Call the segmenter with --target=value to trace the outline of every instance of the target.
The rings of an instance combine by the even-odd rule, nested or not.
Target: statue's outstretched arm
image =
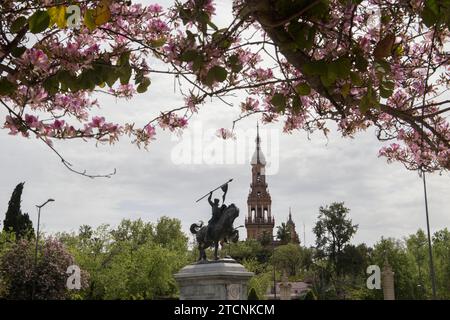
[[[212,192],[210,192],[208,199],[209,204],[212,206],[213,206],[213,202],[211,200],[212,196]]]

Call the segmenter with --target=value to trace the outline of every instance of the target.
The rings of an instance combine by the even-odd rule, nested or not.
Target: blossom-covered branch
[[[145,6],[127,1],[98,0],[84,1],[19,1],[5,0],[1,6],[0,51],[0,97],[11,111],[3,124],[10,134],[27,136],[31,133],[50,143],[54,139],[94,139],[101,142],[115,143],[123,134],[129,135],[137,145],[147,147],[155,137],[158,129],[181,130],[187,127],[189,118],[200,110],[208,97],[215,97],[227,103],[227,94],[242,90],[247,96],[240,106],[242,113],[239,119],[258,114],[266,122],[283,121],[285,132],[297,130],[330,132],[330,123],[336,123],[343,136],[353,136],[373,126],[381,143],[380,155],[401,162],[409,169],[430,171],[450,169],[450,128],[446,117],[450,109],[448,94],[450,73],[448,45],[450,20],[449,1],[425,0],[406,1],[400,0],[332,1],[318,0],[234,0],[233,5],[233,18],[228,26],[217,26],[215,22],[216,6],[212,0],[193,0],[178,2],[166,10],[156,4]],[[93,93],[101,91],[121,98],[128,99],[151,88],[152,73],[167,74],[183,84],[184,106],[173,106],[139,126],[134,123],[110,123],[103,117],[91,117],[91,109],[100,107]],[[84,16],[78,29],[67,28],[65,6],[74,3],[79,6]],[[151,59],[158,59],[167,65],[166,70],[154,70],[148,66]],[[229,139],[234,133],[222,128],[217,135]]]

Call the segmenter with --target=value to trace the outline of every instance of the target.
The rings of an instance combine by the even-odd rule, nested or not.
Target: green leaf
[[[86,90],[92,90],[94,89],[96,84],[95,73],[91,68],[90,70],[86,70],[78,77],[77,81],[79,81],[80,88]]]
[[[218,28],[215,24],[210,21],[207,22],[208,26],[209,26],[216,31],[218,30]]]
[[[28,20],[30,32],[34,33],[35,34],[42,32],[48,28],[50,23],[50,17],[46,11],[39,10],[34,13]]]
[[[279,93],[275,93],[277,94],[274,94],[270,101],[272,105],[274,105],[277,109],[278,112],[284,112],[284,111],[286,107],[286,98],[283,94]]]
[[[342,87],[341,89],[341,93],[344,98],[346,98],[349,94],[351,89],[351,85],[349,83],[345,83]]]
[[[94,23],[98,26],[100,26],[108,22],[111,16],[111,12],[109,6],[109,1],[107,0],[101,0],[95,9],[93,13]]]
[[[46,79],[43,83],[43,86],[46,91],[51,95],[52,95],[56,94],[59,90],[59,84],[58,77],[56,76],[50,76],[50,77]]]
[[[390,97],[393,93],[393,90],[392,90],[385,88],[381,85],[379,88],[380,90],[380,95],[382,98],[386,98],[386,99]]]
[[[194,60],[192,66],[193,71],[197,71],[201,69],[203,65],[204,64],[203,59],[201,55],[198,55]]]
[[[153,40],[150,41],[150,43],[152,47],[157,48],[162,47],[166,42],[166,38],[162,37],[161,38]]]
[[[84,23],[87,28],[91,31],[93,31],[97,26],[95,22],[95,9],[87,9],[84,16]]]
[[[298,96],[294,96],[292,99],[292,111],[294,114],[298,114],[300,112],[302,104],[300,98]]]
[[[232,72],[236,73],[240,72],[243,68],[243,66],[240,62],[238,55],[235,54],[235,55],[230,56],[228,60],[228,64],[230,65]]]
[[[425,2],[425,6],[431,10],[437,17],[440,13],[439,6],[436,0],[426,0]]]
[[[150,79],[146,77],[144,78],[143,78],[142,82],[138,85],[137,90],[138,93],[142,93],[146,92],[151,83]]]
[[[387,81],[381,83],[379,88],[380,90],[380,96],[383,98],[388,98],[392,95],[394,90],[395,84],[393,81]]]
[[[311,49],[315,35],[316,31],[314,27],[310,27],[310,26],[304,23],[300,23],[295,21],[291,21],[288,27],[288,31],[291,36],[292,37],[297,48],[302,49]]]
[[[371,102],[370,98],[366,95],[360,100],[360,104],[359,107],[360,111],[364,114],[369,110],[371,106]]]
[[[432,27],[436,22],[437,18],[435,14],[430,9],[425,6],[425,7],[421,14],[422,20],[424,24],[428,27]]]
[[[375,67],[377,71],[382,73],[385,74],[389,74],[391,71],[391,67],[389,63],[387,61],[383,60],[379,60],[375,63]]]
[[[311,89],[309,85],[305,83],[302,83],[298,85],[297,84],[296,89],[297,93],[302,96],[306,96],[310,94],[311,93]]]
[[[106,76],[105,81],[110,88],[113,87],[114,83],[118,80],[119,76],[119,75],[116,68],[110,68],[111,70]]]
[[[319,61],[313,61],[309,63],[304,64],[303,67],[303,72],[308,75],[325,75],[328,73],[328,69],[327,64],[326,62],[322,60],[317,60]]]
[[[361,99],[360,103],[359,108],[362,113],[366,113],[370,108],[379,106],[379,103],[376,95],[372,87],[370,86],[369,85],[366,95]]]
[[[66,7],[64,6],[55,6],[47,9],[47,11],[50,17],[50,26],[54,26],[55,22],[58,27],[58,28],[63,29],[67,26],[66,13]]]
[[[322,83],[325,87],[329,87],[334,84],[336,79],[336,75],[332,74],[330,74],[331,76],[326,75],[322,75],[321,74],[320,79]]]
[[[347,57],[340,57],[332,63],[329,69],[333,70],[336,74],[338,78],[346,78],[350,75],[352,63],[350,59]]]
[[[26,47],[15,47],[11,50],[11,54],[15,57],[18,58],[22,56],[22,54],[26,51]]]
[[[11,23],[10,31],[13,33],[17,33],[24,27],[27,22],[27,21],[26,17],[22,16],[13,21],[12,25]]]
[[[359,74],[355,72],[351,72],[350,74],[350,78],[352,82],[355,86],[362,86],[363,82]]]
[[[75,91],[76,87],[77,78],[69,72],[66,70],[60,70],[56,75],[58,80],[61,84],[61,90],[65,91],[69,88],[73,91]]]
[[[122,53],[118,61],[118,65],[120,66],[129,65],[130,53],[129,51]]]
[[[126,52],[122,53],[118,61],[118,67],[117,72],[118,78],[119,78],[122,85],[128,84],[132,74],[132,68],[129,61],[130,57],[130,52]],[[109,86],[109,82],[110,83],[107,78],[107,82]]]
[[[369,63],[366,58],[361,55],[362,54],[357,54],[355,57],[355,65],[358,70],[363,72],[366,71],[369,64]]]
[[[228,73],[226,69],[220,66],[214,66],[208,71],[207,78],[207,79],[219,82],[222,82],[226,80]]]
[[[120,77],[120,81],[122,85],[128,84],[132,74],[132,69],[130,65],[126,65],[122,67],[121,67],[119,71]]]
[[[13,93],[17,89],[17,85],[16,84],[11,82],[5,78],[0,78],[0,95],[9,95]]]
[[[194,50],[188,50],[184,52],[183,52],[180,57],[181,61],[188,62],[194,61],[199,55],[198,51]]]
[[[359,86],[358,87],[363,85],[363,82],[359,73],[354,72],[350,72],[350,79],[355,86]]]

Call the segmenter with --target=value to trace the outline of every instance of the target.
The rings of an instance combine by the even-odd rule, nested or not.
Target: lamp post
[[[276,278],[275,265],[275,261],[274,257],[275,253],[275,246],[276,236],[272,236],[272,253],[273,271],[273,277],[274,295],[274,300],[276,300]]]
[[[38,209],[38,220],[37,224],[36,241],[35,249],[34,262],[34,276],[32,290],[32,295],[31,299],[34,300],[35,295],[37,272],[37,258],[38,248],[39,236],[40,218],[40,214],[41,208],[45,206],[47,203],[55,201],[55,200],[51,198],[41,205],[35,205]]]
[[[431,279],[432,291],[433,298],[435,301],[437,297],[436,294],[436,288],[435,273],[433,259],[432,245],[430,229],[429,215],[428,206],[427,192],[426,183],[425,173],[426,172],[422,171],[423,187],[424,191],[425,207],[426,218],[427,232],[428,247],[429,259],[430,275]]]

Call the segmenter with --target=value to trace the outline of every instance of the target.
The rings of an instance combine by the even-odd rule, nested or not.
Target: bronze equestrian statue
[[[190,228],[191,233],[195,234],[198,245],[199,253],[199,261],[207,261],[206,253],[206,249],[214,246],[214,256],[215,260],[219,260],[218,253],[218,246],[221,241],[228,243],[229,241],[233,242],[237,242],[239,238],[238,230],[233,227],[233,222],[239,215],[239,210],[233,203],[228,206],[223,204],[219,208],[219,199],[214,199],[214,202],[211,201],[212,193],[211,191],[208,198],[208,201],[212,209],[212,216],[207,225],[203,225],[203,222],[192,224]],[[224,190],[224,195],[223,199],[224,201],[227,188],[222,186],[222,190]]]

